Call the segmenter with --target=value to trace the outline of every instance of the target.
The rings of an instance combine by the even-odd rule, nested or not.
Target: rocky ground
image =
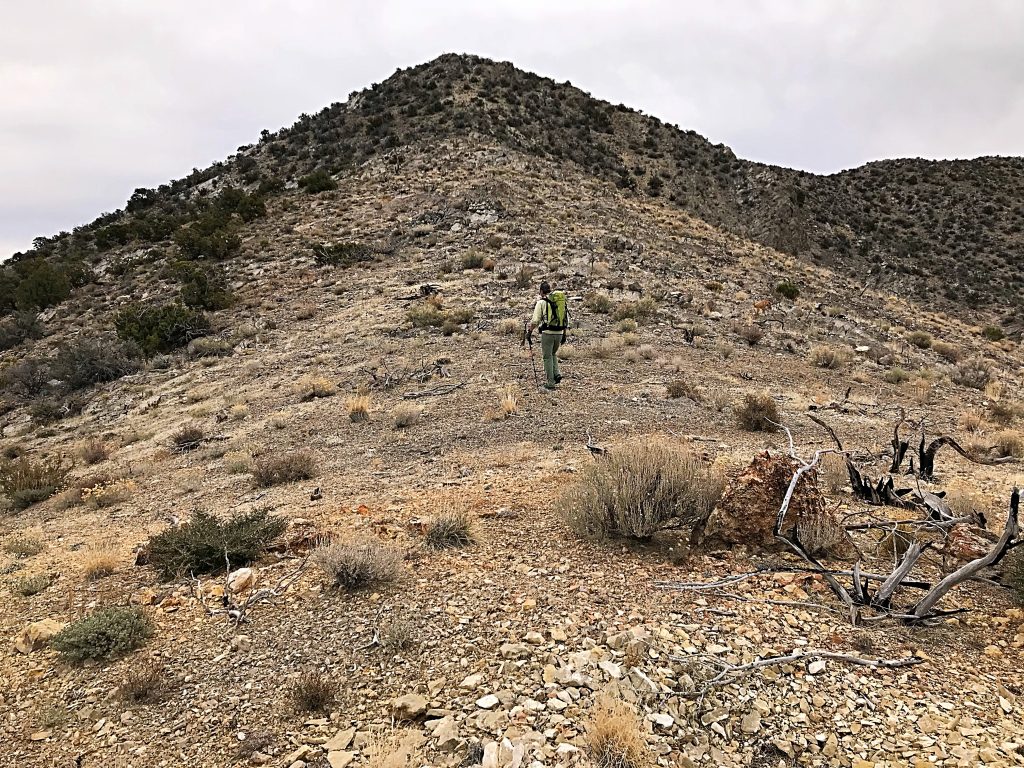
[[[6,594],[0,606],[0,633],[13,639],[31,621],[70,621],[100,605],[136,603],[149,610],[157,631],[143,649],[107,665],[67,666],[48,648],[22,654],[9,642],[0,647],[0,729],[8,745],[0,764],[13,766],[364,765],[391,727],[403,728],[389,764],[517,766],[589,764],[587,724],[596,695],[609,690],[635,707],[651,761],[679,766],[991,766],[1024,764],[1020,677],[1024,616],[1003,587],[976,582],[949,595],[942,607],[972,609],[931,626],[911,628],[886,620],[855,626],[817,577],[769,571],[713,590],[686,586],[797,561],[753,550],[691,551],[682,538],[659,537],[647,544],[583,542],[561,520],[558,498],[591,461],[586,436],[605,447],[662,434],[736,474],[761,450],[785,451],[785,436],[741,431],[732,411],[746,392],[770,391],[803,454],[831,443],[805,415],[814,406],[877,475],[898,405],[929,428],[984,445],[1002,427],[985,420],[993,398],[1009,399],[1021,382],[1019,347],[984,341],[971,320],[940,315],[714,230],[655,200],[632,199],[573,171],[480,144],[409,157],[400,170],[374,162],[325,197],[285,196],[246,239],[247,258],[232,265],[238,304],[218,315],[218,336],[232,343],[232,356],[175,360],[94,390],[83,414],[43,431],[20,409],[7,419],[2,442],[34,453],[71,452],[84,440],[97,437],[115,449],[108,460],[73,474],[124,477],[127,498],[109,507],[60,509],[59,497],[0,518],[0,542],[39,539],[37,555],[0,554]],[[273,585],[304,564],[304,543],[363,531],[397,543],[405,554],[403,579],[376,591],[340,594],[310,565],[281,593],[254,605],[240,626],[218,609],[218,578],[161,582],[151,567],[135,565],[136,551],[151,536],[197,509],[223,513],[266,506],[289,518],[291,547],[270,554],[255,567],[258,585]],[[571,294],[576,328],[564,353],[565,382],[556,394],[539,391],[517,334],[540,277],[550,275]],[[1020,465],[979,466],[943,452],[936,483],[983,507],[997,532]],[[1003,390],[980,391],[956,385],[952,363],[906,342],[919,329],[994,364]],[[720,668],[797,650],[922,662],[888,671],[810,655],[695,695]],[[264,489],[254,487],[247,461],[300,448],[317,456],[316,479]],[[334,270],[313,267],[309,244],[340,239],[401,242],[371,265]],[[475,317],[453,335],[411,327],[406,316],[420,285],[438,286],[443,308],[470,307]],[[423,545],[420,523],[451,507],[471,512],[477,541],[466,549],[436,551]],[[286,691],[297,675],[311,670],[339,683],[341,693],[328,714],[298,714]],[[126,673],[147,661],[161,667],[168,688],[155,704],[126,704],[117,693]],[[105,322],[119,294],[99,288],[89,304],[68,304],[53,321],[71,335]],[[593,290],[607,292],[614,307],[649,296],[658,310],[629,331],[581,299]],[[863,509],[832,472],[820,480],[830,508],[845,514]],[[188,422],[210,437],[197,452],[172,452],[170,436]],[[370,421],[351,422],[345,401],[361,386],[370,387]],[[14,594],[15,578],[51,573],[52,585],[30,598]],[[813,366],[809,350],[826,343],[844,351],[836,371]],[[113,574],[86,580],[85,564],[100,551],[117,556]],[[301,380],[312,375],[336,386],[333,396],[304,400]],[[495,261],[494,269],[462,269],[461,258],[473,247]],[[417,423],[396,429],[395,409],[409,402],[423,407]],[[679,378],[691,383],[697,399],[667,397],[666,386]],[[868,538],[858,542],[877,569],[892,566]],[[795,302],[772,294],[783,278],[800,286]],[[750,346],[738,331],[760,321],[765,338]],[[753,302],[770,296],[775,306],[754,319]],[[977,432],[966,434],[964,413],[982,418]],[[506,417],[500,402],[511,388],[516,407]],[[514,279],[525,267],[537,274],[521,288]],[[938,557],[921,570],[934,579]]]

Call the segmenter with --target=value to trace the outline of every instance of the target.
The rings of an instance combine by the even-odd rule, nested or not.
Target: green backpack
[[[552,291],[545,299],[548,309],[546,322],[540,326],[540,331],[549,331],[562,332],[566,330],[568,326],[568,321],[567,298],[563,291]]]

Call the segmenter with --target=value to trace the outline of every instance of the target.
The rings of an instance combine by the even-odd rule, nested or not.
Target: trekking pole
[[[536,387],[540,389],[539,379],[535,360],[532,353],[532,335],[529,329],[529,320],[524,323],[524,329],[523,338],[520,346],[525,349],[528,342],[529,345],[529,355],[531,362],[531,366]]]

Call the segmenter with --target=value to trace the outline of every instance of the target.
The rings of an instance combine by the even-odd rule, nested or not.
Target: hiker
[[[552,291],[549,283],[545,281],[540,284],[540,298],[536,303],[531,321],[528,326],[528,334],[532,334],[534,329],[539,329],[541,333],[541,345],[546,377],[544,387],[548,389],[556,389],[562,378],[556,354],[566,337],[566,330],[568,326],[567,301],[565,293],[561,291]]]

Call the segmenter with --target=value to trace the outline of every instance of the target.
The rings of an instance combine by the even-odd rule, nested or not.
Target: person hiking
[[[567,300],[563,291],[552,291],[550,284],[545,281],[540,284],[540,298],[536,303],[531,321],[528,326],[528,335],[538,328],[541,333],[541,345],[546,379],[544,387],[548,389],[555,389],[562,380],[558,364],[557,353],[565,338],[568,325]]]

